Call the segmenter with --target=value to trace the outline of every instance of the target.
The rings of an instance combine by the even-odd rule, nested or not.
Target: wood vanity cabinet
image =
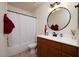
[[[58,42],[52,40],[44,39],[46,38],[37,37],[37,56],[42,57],[74,57],[72,56],[76,57],[74,56],[79,56],[79,48],[74,46],[69,45]]]
[[[36,41],[38,42],[37,45],[38,45],[37,48],[37,55],[42,57],[46,57],[47,56],[48,46],[47,48],[48,44],[46,41],[47,40],[42,40],[40,39]]]

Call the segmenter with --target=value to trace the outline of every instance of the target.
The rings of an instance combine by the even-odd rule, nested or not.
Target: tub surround
[[[61,37],[55,37],[48,35],[49,36],[43,35],[38,35],[37,38],[37,56],[42,57],[72,57],[79,56],[79,48],[78,41],[74,39],[70,39]]]

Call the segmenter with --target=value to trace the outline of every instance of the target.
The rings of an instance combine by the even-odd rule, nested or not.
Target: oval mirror
[[[59,7],[55,9],[51,12],[50,13],[48,16],[47,20],[47,24],[50,29],[57,31],[64,29],[69,23],[71,18],[71,14],[69,10],[67,8],[61,7]]]

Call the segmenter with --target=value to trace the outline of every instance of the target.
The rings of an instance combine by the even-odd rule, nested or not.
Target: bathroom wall
[[[6,52],[7,48],[7,41],[4,37],[3,30],[3,16],[6,11],[7,5],[7,3],[0,2],[0,57],[2,57],[7,56]]]
[[[33,14],[31,12],[24,10],[17,8],[14,6],[8,4],[7,7],[8,10],[10,10],[22,13],[28,15],[32,15],[33,17]]]
[[[71,28],[72,29],[76,30],[77,29],[77,25],[78,23],[77,22],[78,18],[77,14],[78,16],[77,12],[78,14],[77,8],[73,7],[79,3],[75,2],[60,2],[62,3],[58,6],[55,7],[66,7],[68,10],[69,8],[69,10],[71,14],[71,20],[68,26],[64,29],[60,31],[56,31],[56,33],[62,33],[64,37],[71,38],[72,38],[71,32]],[[49,3],[45,3],[41,6],[39,6],[41,7],[37,9],[34,13],[34,14],[37,18],[37,34],[44,34],[44,27],[46,23],[47,25],[47,18],[48,14],[53,10],[49,8],[51,7],[50,6]],[[50,33],[54,32],[52,30],[48,28],[49,33]]]

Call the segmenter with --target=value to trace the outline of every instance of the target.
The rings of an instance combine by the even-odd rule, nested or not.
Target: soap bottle
[[[44,32],[45,35],[48,35],[47,25],[45,25]]]

